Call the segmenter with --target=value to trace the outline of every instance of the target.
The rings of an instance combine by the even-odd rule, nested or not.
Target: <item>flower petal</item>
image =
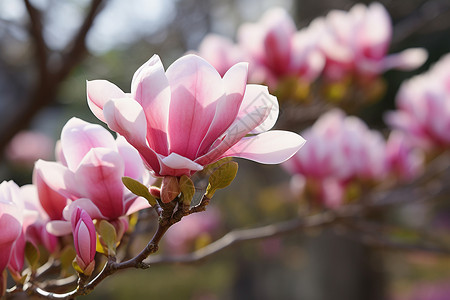
[[[165,74],[164,68],[158,55],[153,55],[151,59],[148,61],[136,71],[133,77],[131,91],[132,98],[139,102],[143,108],[145,113],[148,126],[147,133],[147,139],[149,146],[157,152],[163,155],[168,155],[167,127],[171,94],[168,80]]]
[[[250,133],[257,133],[264,132],[269,130],[273,127],[277,120],[279,113],[279,106],[277,98],[269,94],[267,86],[252,84],[248,84],[245,92],[237,118],[242,118],[246,115],[251,115],[256,112],[261,112],[263,111],[266,116],[258,125],[257,127],[250,131]],[[255,116],[255,119],[260,119],[260,116]],[[258,108],[258,110],[254,109]]]
[[[124,163],[120,155],[116,152],[112,150],[104,148],[94,148],[89,151],[80,164],[75,173],[76,179],[79,185],[84,187],[86,191],[84,196],[92,201],[106,217],[113,219],[123,215],[124,211],[123,202],[123,191],[124,187],[121,180],[124,173]]]
[[[106,123],[103,113],[103,108],[105,103],[111,99],[116,98],[121,98],[125,97],[125,93],[118,87],[114,84],[108,81],[104,80],[95,80],[91,81],[87,81],[87,99],[88,105],[91,110],[96,117],[102,121]]]
[[[84,192],[84,187],[78,185],[75,179],[74,173],[64,166],[58,163],[54,162],[49,162],[41,160],[38,160],[35,165],[35,169],[39,171],[42,179],[50,188],[67,198],[72,199],[76,199],[81,197]]]
[[[102,147],[113,149],[117,149],[117,147],[113,136],[103,127],[97,124],[92,124],[77,118],[73,117],[64,126],[61,133],[61,146],[63,153],[63,155],[70,170],[75,170],[82,159],[91,148]]]
[[[166,157],[161,160],[162,166],[160,175],[166,175],[175,176],[188,175],[192,171],[198,171],[203,169],[203,166],[191,160],[176,153],[172,153]]]
[[[114,99],[105,104],[104,111],[105,116],[108,125],[111,130],[115,131],[124,137],[131,145],[137,149],[147,165],[158,174],[160,167],[159,159],[154,150],[148,147],[146,143],[146,139],[147,123],[143,109],[140,104],[133,99],[129,98],[124,98],[120,99]]]
[[[301,136],[292,132],[285,131],[273,130],[273,131],[262,133],[258,135],[244,138],[224,153],[223,157],[230,157],[228,156],[244,158],[266,164],[278,164],[284,162],[296,153],[306,142]]]
[[[197,157],[203,155],[215,140],[220,137],[233,122],[235,120],[242,102],[246,87],[248,68],[248,63],[238,63],[229,69],[224,76],[223,80],[226,96],[225,98],[221,98],[217,104],[215,114],[210,126],[198,150]]]
[[[167,70],[166,74],[170,84],[171,92],[171,99],[169,117],[169,124],[168,128],[170,133],[169,140],[170,149],[169,153],[175,152],[187,158],[193,160],[203,139],[207,132],[215,114],[217,102],[225,95],[223,88],[222,80],[218,72],[208,63],[203,59],[195,55],[186,55],[174,62]]]

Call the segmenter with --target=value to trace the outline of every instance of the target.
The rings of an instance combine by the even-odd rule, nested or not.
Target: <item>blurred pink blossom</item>
[[[23,203],[21,199],[19,186],[12,181],[3,181],[0,185],[0,264],[0,297],[3,295],[6,289],[6,279],[4,276],[4,271],[10,260],[12,249],[15,243],[19,238],[22,233],[23,213]]]
[[[282,165],[290,173],[295,175],[291,184],[297,194],[305,189],[308,183],[320,199],[320,201],[329,207],[336,207],[342,202],[347,184],[354,180],[374,181],[381,180],[387,174],[387,170],[384,139],[379,132],[369,129],[365,123],[356,117],[352,116],[347,116],[341,111],[336,109],[322,115],[311,128],[307,129],[303,134],[308,141],[303,149]]]
[[[165,235],[164,240],[167,246],[167,250],[173,254],[182,254],[187,252],[193,248],[195,240],[203,234],[211,235],[220,228],[221,220],[220,212],[212,207],[208,207],[206,211],[200,214],[193,214],[185,217],[178,223],[172,226]]]
[[[239,63],[230,68],[222,78],[214,67],[198,56],[190,54],[178,59],[165,71],[159,57],[155,55],[134,73],[131,85],[131,94],[126,94],[113,84],[104,80],[88,81],[87,86],[88,103],[93,113],[113,130],[124,136],[130,144],[136,148],[149,168],[158,176],[173,176],[190,175],[221,158],[231,156],[244,158],[267,164],[275,164],[283,162],[297,152],[304,143],[304,139],[295,133],[284,131],[266,131],[272,128],[278,116],[278,103],[276,98],[269,94],[266,87],[259,85],[247,85],[247,64]]]
[[[91,218],[88,213],[81,208],[77,207],[72,213],[71,219],[72,231],[74,240],[74,244],[76,252],[76,261],[78,265],[85,275],[90,275],[93,271],[95,266],[95,262],[96,244],[97,239],[95,227]]]
[[[275,89],[278,81],[284,77],[296,77],[306,82],[311,82],[319,76],[323,68],[325,61],[317,46],[318,36],[314,28],[307,28],[297,31],[295,23],[286,11],[278,6],[267,11],[257,23],[246,23],[241,26],[238,31],[238,44],[247,55],[250,63],[250,82],[265,83],[273,90]]]
[[[396,100],[397,110],[386,115],[386,121],[393,127],[402,131],[418,145],[425,148],[436,147],[445,147],[450,145],[450,53],[443,57],[427,72],[409,79],[402,84],[397,95]]]
[[[64,221],[56,219],[48,224],[47,229],[52,233],[58,235],[70,234],[70,217],[74,209],[80,207],[87,211],[92,219],[103,219],[113,221],[131,213],[149,206],[147,201],[143,197],[138,197],[125,188],[122,182],[122,176],[131,177],[148,185],[152,180],[137,151],[133,148],[120,136],[116,139],[102,126],[89,123],[77,118],[72,118],[65,125],[61,134],[61,162],[49,162],[40,160],[36,163],[35,172],[49,188],[59,193],[66,198],[72,200],[69,205],[65,207],[62,213]],[[62,198],[56,201],[61,201],[56,209],[52,208],[49,210],[58,212],[63,202]],[[42,206],[50,206],[56,204],[46,204]],[[48,196],[47,192],[44,196]]]
[[[216,69],[219,74],[223,77],[228,70],[234,65],[239,62],[248,61],[248,59],[245,55],[243,51],[230,39],[220,35],[216,34],[207,34],[203,39],[199,46],[198,55],[205,59]]]
[[[331,80],[340,80],[349,75],[372,77],[393,68],[408,70],[414,69],[422,65],[427,58],[427,52],[421,48],[408,49],[396,54],[387,55],[392,37],[392,26],[389,14],[382,4],[376,2],[366,6],[358,3],[348,11],[334,10],[328,13],[327,17],[315,19],[310,26],[315,27],[317,32],[321,35],[319,45],[326,58],[324,76]]]
[[[418,148],[414,148],[410,140],[400,131],[392,131],[387,141],[386,150],[387,161],[389,170],[398,178],[402,180],[410,180],[416,177],[424,169],[424,155]]]
[[[52,158],[53,154],[54,141],[46,135],[38,132],[28,131],[22,131],[15,135],[8,145],[5,151],[5,155],[8,160],[16,164],[26,166],[31,168],[38,159],[43,159],[48,160]]]

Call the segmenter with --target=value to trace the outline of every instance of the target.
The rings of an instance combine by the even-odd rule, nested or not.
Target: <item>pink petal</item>
[[[383,61],[383,70],[393,69],[408,70],[412,70],[421,66],[428,58],[428,54],[426,50],[422,48],[411,48],[402,51],[402,52],[396,54],[392,54],[385,57]]]
[[[106,218],[99,209],[90,199],[84,198],[79,198],[68,205],[63,211],[63,215],[65,220],[71,220],[71,217],[73,213],[77,208],[77,207],[81,208],[87,212],[92,219],[106,219]]]
[[[164,155],[168,155],[167,127],[171,94],[168,80],[165,74],[164,68],[158,55],[153,55],[151,59],[138,69],[133,76],[131,91],[131,95],[136,101],[140,103],[144,110],[148,126],[147,133],[147,139],[150,147],[160,154]]]
[[[146,138],[147,124],[144,112],[140,104],[133,99],[129,98],[125,98],[121,99],[115,99],[110,101],[105,105],[104,112],[109,128],[114,131],[125,137],[126,140],[137,149],[148,166],[156,173],[158,173],[160,169],[159,159],[154,150],[148,147],[146,143]]]
[[[263,111],[266,116],[258,125],[258,126],[250,131],[250,133],[257,133],[264,132],[269,130],[273,127],[277,120],[279,112],[279,106],[277,98],[269,94],[267,86],[252,84],[248,84],[245,92],[237,118],[242,118],[246,115],[251,115]],[[254,116],[255,120],[260,118],[262,116]]]
[[[121,98],[125,97],[124,92],[114,84],[108,81],[104,80],[95,80],[91,81],[87,81],[87,99],[89,107],[95,116],[102,121],[106,123],[103,113],[103,108],[106,102],[112,99],[117,98]]]
[[[42,177],[40,168],[35,168],[33,175],[33,182],[36,186],[40,203],[42,207],[45,211],[51,220],[60,220],[62,217],[62,212],[65,206],[67,205],[68,199],[54,190],[49,187]]]
[[[291,157],[303,146],[306,141],[299,135],[292,132],[285,131],[273,130],[273,131],[262,133],[255,136],[244,138],[237,143],[231,148],[224,153],[223,157],[228,157],[228,156],[244,158],[266,164],[278,164],[285,161]]]
[[[99,125],[89,123],[80,119],[73,117],[66,124],[62,129],[61,138],[61,145],[64,157],[70,170],[75,170],[82,159],[91,148],[102,147],[113,149],[117,149],[115,141],[112,135],[106,129]]]
[[[185,157],[193,160],[203,139],[207,132],[215,114],[217,102],[225,95],[223,88],[222,80],[218,72],[208,63],[203,59],[195,55],[186,55],[175,61],[167,70],[166,74],[169,81],[172,94],[171,99],[169,117],[169,131],[171,134],[169,137],[170,153],[175,152]]]
[[[217,160],[230,148],[234,145],[240,140],[253,130],[266,119],[270,111],[267,110],[267,107],[254,107],[253,111],[246,115],[241,118],[237,118],[233,123],[227,130],[224,135],[223,139],[218,139],[213,146],[206,154],[196,159],[195,162],[203,166],[212,163]]]
[[[71,223],[69,221],[55,220],[47,223],[46,228],[47,231],[52,234],[56,236],[62,236],[69,235],[72,231]]]
[[[146,199],[142,197],[138,197],[133,200],[134,201],[129,201],[126,203],[125,204],[126,211],[125,215],[129,215],[138,211],[151,207]]]
[[[35,165],[35,169],[39,172],[40,176],[45,183],[52,189],[66,198],[75,199],[81,197],[84,191],[83,187],[78,185],[75,179],[74,173],[66,167],[58,163],[54,162],[49,162],[41,160],[38,160]]]
[[[104,148],[95,148],[90,150],[80,164],[75,174],[76,179],[80,186],[84,186],[86,192],[84,196],[92,201],[100,210],[104,216],[113,219],[123,215],[124,211],[123,202],[123,191],[124,187],[121,179],[124,173],[124,163],[118,152]]]
[[[123,136],[118,136],[116,140],[118,150],[124,162],[125,166],[124,176],[130,177],[136,179],[141,179],[145,171],[145,168],[141,157],[136,149],[129,144]]]
[[[235,120],[242,102],[246,87],[248,68],[248,63],[238,63],[227,71],[223,78],[225,89],[226,97],[221,99],[217,104],[214,118],[198,150],[197,157],[203,155],[208,150],[212,143],[224,133],[233,122]]]
[[[193,171],[198,171],[203,169],[203,166],[191,160],[176,153],[172,153],[167,157],[163,158],[161,162],[162,162],[161,175],[180,176],[186,174],[186,175]]]

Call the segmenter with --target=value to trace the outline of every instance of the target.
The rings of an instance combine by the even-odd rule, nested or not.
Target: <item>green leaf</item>
[[[184,175],[180,177],[179,184],[179,185],[181,192],[183,196],[183,203],[186,205],[190,205],[195,193],[195,187],[193,182],[188,176]]]
[[[35,269],[39,266],[38,265],[40,254],[38,248],[35,247],[32,243],[28,242],[27,242],[25,246],[25,257],[27,261],[32,269],[33,270],[37,270]]]
[[[61,269],[63,273],[63,275],[68,274],[72,274],[73,272],[72,267],[72,263],[76,255],[75,249],[71,246],[66,246],[61,252],[61,254],[59,258],[59,260],[61,263]]]
[[[221,189],[227,187],[233,181],[237,174],[238,168],[238,164],[233,161],[228,161],[220,166],[213,172],[209,178],[209,184],[207,188],[206,194],[205,196],[211,199],[216,191],[217,189]]]
[[[225,157],[227,158],[223,158],[216,162],[208,165],[204,167],[205,168],[201,171],[196,173],[197,174],[200,176],[209,176],[216,170],[221,166],[233,160],[232,159],[231,157]]]
[[[138,181],[129,177],[124,176],[126,177],[122,177],[122,181],[125,186],[132,192],[136,195],[144,198],[148,201],[151,206],[156,206],[157,202],[155,198],[151,195],[147,187]]]
[[[107,255],[115,255],[116,245],[117,236],[115,227],[112,224],[105,220],[101,220],[100,222],[96,224],[96,228],[99,236],[98,235],[98,239],[100,242],[101,246],[103,246],[104,250],[106,250]],[[99,251],[100,252],[105,253],[105,252],[105,251]],[[97,249],[98,247],[98,242],[97,244]]]

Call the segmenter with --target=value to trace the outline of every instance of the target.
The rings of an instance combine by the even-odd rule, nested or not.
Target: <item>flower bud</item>
[[[76,256],[76,262],[83,273],[88,276],[91,275],[95,265],[94,259],[96,251],[96,234],[95,227],[91,218],[87,212],[81,208],[77,207],[77,209],[73,211],[71,218],[73,236],[74,240],[74,244],[77,255]]]
[[[173,176],[165,176],[163,179],[161,187],[161,199],[163,203],[168,203],[175,199],[180,193],[180,189],[179,185],[178,178]]]

